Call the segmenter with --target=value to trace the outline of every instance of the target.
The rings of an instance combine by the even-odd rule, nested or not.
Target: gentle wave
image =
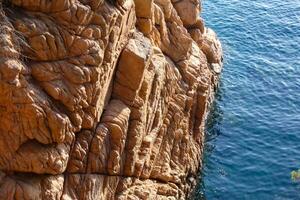
[[[300,0],[203,0],[205,22],[218,33],[223,45],[225,56],[225,63],[220,90],[213,110],[207,125],[207,137],[203,180],[199,185],[195,199],[244,199],[248,200],[300,199],[300,184],[292,182],[290,176],[291,171],[300,168]]]

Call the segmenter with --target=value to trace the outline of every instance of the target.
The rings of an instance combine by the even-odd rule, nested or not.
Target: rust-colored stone
[[[204,123],[212,101],[222,65],[222,52],[221,45],[213,31],[205,26],[199,15],[201,10],[200,2],[193,0],[44,0],[38,1],[26,0],[0,1],[0,170],[0,200],[64,200],[137,199],[186,199],[195,185],[198,172],[201,168],[204,137]]]

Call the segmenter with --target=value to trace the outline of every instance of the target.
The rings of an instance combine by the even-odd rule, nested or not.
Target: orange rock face
[[[211,29],[205,27],[203,21],[200,17],[201,4],[196,0],[41,0],[9,0],[0,2],[0,200],[70,200],[141,199],[186,199],[196,183],[197,174],[201,166],[204,137],[204,123],[218,83],[218,78],[222,65],[222,51],[220,43]]]

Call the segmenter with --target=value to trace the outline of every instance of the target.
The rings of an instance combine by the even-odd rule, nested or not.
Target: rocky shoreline
[[[0,2],[0,131],[0,199],[7,200],[19,199],[30,200],[76,200],[121,199],[186,199],[196,185],[197,174],[202,164],[205,120],[214,97],[222,67],[222,50],[221,45],[214,32],[205,26],[200,16],[201,4],[198,0],[117,0],[113,1],[95,0],[10,0]]]

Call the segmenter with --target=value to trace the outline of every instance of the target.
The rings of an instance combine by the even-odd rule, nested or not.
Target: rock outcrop
[[[185,199],[194,187],[201,162],[204,138],[204,123],[217,86],[222,64],[222,52],[220,43],[211,29],[205,27],[203,21],[200,17],[201,4],[196,0],[1,0],[0,6],[0,200],[83,200],[122,199]]]

